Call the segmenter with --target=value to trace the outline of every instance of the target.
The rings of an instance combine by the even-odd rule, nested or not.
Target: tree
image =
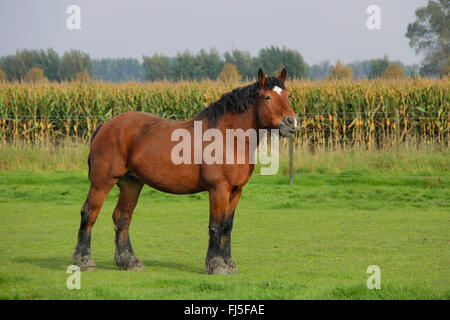
[[[0,83],[5,82],[9,81],[8,80],[6,73],[1,69],[0,70]]]
[[[37,65],[42,68],[47,79],[51,81],[61,81],[60,69],[61,65],[61,61],[58,53],[54,49],[50,48],[46,50],[46,51],[42,49],[37,52]]]
[[[240,74],[239,75],[238,70],[236,66],[230,63],[226,63],[223,68],[219,75],[218,80],[222,81],[223,82],[233,82],[240,81],[242,78]]]
[[[388,56],[385,55],[383,59],[374,59],[370,61],[370,72],[368,78],[371,79],[382,77],[386,69],[388,68],[390,64]]]
[[[107,58],[101,59],[94,59],[92,62],[92,75],[94,79],[99,80],[114,82],[119,82],[135,80],[136,81],[144,81],[144,68],[137,59],[131,58],[121,58],[117,59]]]
[[[356,80],[360,79],[369,78],[371,66],[371,61],[369,60],[365,60],[361,61],[355,61],[348,64],[346,65],[351,68],[354,75],[354,79]]]
[[[175,62],[171,69],[170,68],[170,73],[171,79],[176,80],[195,80],[199,78],[200,70],[195,57],[190,51],[186,50],[182,53],[178,52],[174,61]]]
[[[170,59],[163,55],[155,54],[151,57],[143,56],[143,63],[142,65],[145,71],[145,79],[152,81],[159,80],[170,80]]]
[[[5,72],[9,80],[22,80],[27,72],[31,71],[31,68],[36,67],[43,70],[45,77],[52,81],[60,81],[59,73],[60,61],[59,56],[53,49],[41,50],[26,50],[18,50],[15,55],[9,55],[0,59],[0,66]]]
[[[441,69],[440,69],[439,73],[439,77],[441,77],[441,78],[450,76],[450,62],[448,59],[446,63],[446,65],[445,63]]]
[[[411,65],[404,65],[403,68],[406,76],[414,79],[418,77],[419,75],[420,68],[418,64],[413,64]]]
[[[426,75],[437,75],[445,65],[450,64],[450,23],[449,12],[450,4],[449,0],[430,1],[427,6],[418,8],[415,12],[416,16],[416,21],[408,25],[406,35],[409,40],[410,47],[415,49],[416,54],[423,54],[424,58],[422,62],[421,70],[421,74]]]
[[[350,67],[345,66],[338,60],[335,66],[331,68],[330,74],[328,76],[329,79],[346,80],[351,80],[353,79],[353,75],[352,71]]]
[[[390,79],[396,79],[405,78],[405,73],[403,68],[401,67],[396,63],[392,63],[386,69],[383,74],[383,78]]]
[[[326,61],[323,61],[318,64],[312,65],[310,69],[310,78],[314,80],[326,78],[330,72],[331,68],[330,62],[328,60],[324,60]]]
[[[253,70],[263,69],[265,73],[270,74],[274,74],[278,72],[282,67],[286,68],[290,77],[295,78],[309,78],[309,67],[304,61],[302,55],[298,51],[285,48],[281,49],[277,47],[272,46],[269,48],[264,48],[259,51],[259,55],[253,62]]]
[[[220,55],[217,50],[214,48],[207,52],[202,48],[199,53],[196,57],[196,62],[198,66],[200,74],[198,76],[199,80],[208,78],[213,80],[217,79],[224,65]]]
[[[85,83],[91,81],[91,78],[89,72],[85,70],[85,71],[80,72],[76,74],[74,79],[72,79],[79,82],[83,82]]]
[[[187,50],[179,54],[178,52],[170,69],[170,77],[174,80],[200,80],[209,78],[213,80],[217,78],[224,64],[217,50],[213,49],[207,52],[203,49],[196,55]]]
[[[36,67],[32,67],[25,75],[23,78],[23,81],[29,83],[34,83],[41,82],[47,80],[42,69]]]
[[[22,80],[26,73],[33,67],[41,67],[38,63],[38,58],[37,51],[33,50],[17,50],[15,55],[9,55],[3,58],[2,59],[0,67],[4,70],[9,80]]]
[[[77,74],[86,71],[90,74],[92,73],[92,62],[88,54],[82,52],[78,50],[71,49],[69,52],[64,53],[61,59],[61,80],[74,80]]]
[[[254,59],[256,59],[252,57],[248,51],[241,51],[234,48],[231,53],[228,52],[224,53],[225,63],[230,63],[236,66],[238,72],[245,80],[249,80],[255,78],[255,70],[253,69]]]
[[[450,61],[446,61],[448,62],[442,66],[441,70],[439,70],[439,77],[442,78],[450,76]]]

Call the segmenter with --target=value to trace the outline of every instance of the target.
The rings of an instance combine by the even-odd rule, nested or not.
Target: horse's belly
[[[151,187],[164,192],[176,194],[184,194],[195,193],[206,190],[199,178],[199,168],[195,165],[174,165],[170,163],[161,163],[153,161],[152,163],[144,163],[138,167],[132,168],[133,171],[140,180]]]
[[[146,184],[153,188],[163,192],[174,194],[190,194],[205,191],[205,189],[197,186],[186,186],[174,185],[168,184],[164,182],[163,183],[151,181],[147,182]]]
[[[197,193],[206,190],[203,187],[195,184],[179,183],[179,181],[172,183],[169,181],[164,181],[153,178],[143,182],[159,191],[174,194],[188,194]]]

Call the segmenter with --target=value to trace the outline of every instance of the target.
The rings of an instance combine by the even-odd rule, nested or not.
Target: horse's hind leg
[[[120,190],[119,200],[113,214],[113,219],[115,226],[116,236],[115,241],[116,245],[115,258],[115,262],[119,269],[124,270],[144,270],[145,268],[142,262],[136,258],[131,245],[129,234],[129,227],[134,209],[137,203],[139,195],[142,189],[143,185],[139,180],[131,176],[124,176],[119,180],[117,184]]]
[[[78,265],[82,271],[91,270],[95,270],[96,266],[91,256],[91,234],[92,228],[97,218],[99,212],[107,195],[116,181],[111,181],[110,183],[103,184],[99,187],[98,185],[91,183],[91,184],[88,196],[81,210],[81,221],[78,236],[78,240],[73,257],[74,264]]]

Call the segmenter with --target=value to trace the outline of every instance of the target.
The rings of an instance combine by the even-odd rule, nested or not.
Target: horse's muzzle
[[[299,130],[300,119],[295,117],[289,116],[288,116],[283,119],[279,126],[281,136],[286,136],[290,135],[294,133]]]

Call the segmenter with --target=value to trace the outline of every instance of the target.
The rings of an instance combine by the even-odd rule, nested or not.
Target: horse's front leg
[[[237,273],[238,270],[231,256],[231,234],[235,209],[241,193],[241,188],[235,188],[233,189],[228,186],[221,186],[210,190],[210,211],[209,234],[209,244],[205,266],[205,271],[209,274],[226,274]]]

